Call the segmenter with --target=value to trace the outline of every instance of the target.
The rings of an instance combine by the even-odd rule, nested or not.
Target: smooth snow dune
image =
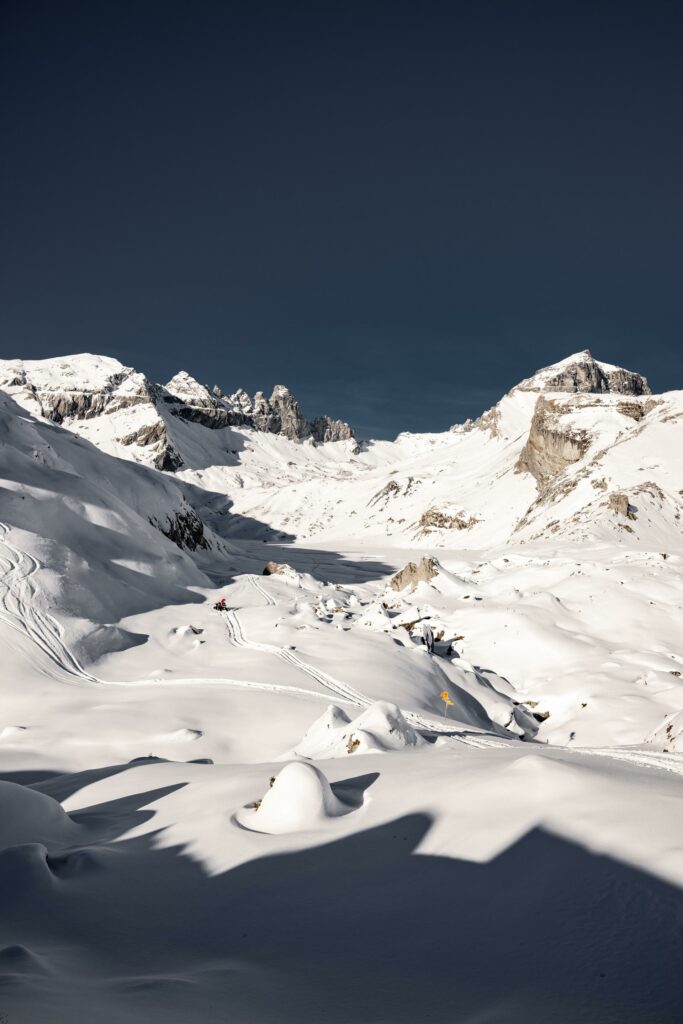
[[[646,811],[647,831],[634,819],[629,833],[644,856],[674,836],[671,806],[675,791],[665,773],[652,777],[646,768],[621,769],[594,758],[595,769],[552,763],[550,752],[524,753],[514,755],[442,749],[414,754],[407,774],[398,753],[369,788],[373,798],[354,813],[338,815],[314,766],[294,763],[280,770],[282,790],[271,808],[279,825],[295,806],[307,809],[304,831],[260,832],[236,829],[229,819],[239,769],[225,766],[148,763],[96,779],[71,777],[70,812],[88,833],[88,843],[68,847],[32,842],[0,853],[0,970],[3,980],[3,1011],[16,1020],[66,1024],[77,1013],[113,1024],[122,1020],[223,1022],[228,1006],[231,1020],[252,1024],[311,1021],[413,1024],[415,1020],[485,1020],[500,1024],[574,1024],[578,1020],[625,1024],[673,1024],[679,1020],[683,985],[679,968],[682,889],[569,835],[553,834],[528,815],[548,813],[585,828],[592,815],[594,840],[627,831],[639,805]],[[207,871],[197,845],[200,835],[225,857],[230,836],[252,852],[229,870]],[[464,842],[475,843],[479,819],[498,835],[497,849],[475,860],[456,853]],[[254,769],[240,783],[242,793],[254,788]],[[642,790],[631,805],[629,772]],[[180,838],[188,828],[195,839],[191,848]]]
[[[77,843],[82,831],[69,817],[58,802],[53,798],[9,781],[0,781],[0,849],[17,846],[27,843],[59,846]]]

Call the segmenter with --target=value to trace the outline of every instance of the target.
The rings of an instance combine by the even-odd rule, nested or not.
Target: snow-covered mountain
[[[196,513],[219,532],[235,536],[252,519],[299,541],[376,540],[399,546],[426,543],[431,547],[478,548],[561,536],[563,540],[604,540],[675,548],[679,544],[682,477],[676,448],[683,400],[681,391],[653,397],[644,376],[597,361],[587,351],[573,355],[521,382],[479,418],[440,434],[402,434],[393,442],[356,442],[348,425],[323,417],[309,423],[286,387],[276,387],[270,400],[238,391],[226,399],[181,371],[163,387],[109,358],[82,356],[54,360],[0,362],[0,385],[28,411],[61,424],[111,454],[164,470],[194,487]],[[225,516],[227,504],[241,519]]]
[[[252,399],[241,389],[225,397],[217,386],[210,390],[184,372],[179,372],[164,386],[150,382],[144,375],[110,357],[81,354],[69,357],[40,360],[0,360],[0,386],[30,412],[70,428],[92,440],[105,450],[160,469],[174,471],[185,464],[181,452],[183,423],[196,424],[209,429],[243,426],[297,440],[310,439],[320,442],[353,438],[351,428],[343,422],[322,416],[310,422],[305,418],[297,401],[284,386],[276,385],[269,400],[259,391]]]
[[[652,395],[645,378],[580,352],[525,379],[480,417],[439,434],[401,434],[392,442],[355,439],[348,425],[323,417],[309,422],[285,387],[266,397],[209,390],[182,371],[163,386],[107,357],[0,362],[0,970],[3,1014],[64,1024],[78,1014],[114,1024],[127,1020],[267,1022],[318,1019],[318,990],[329,1021],[588,1021],[599,1004],[606,1020],[677,1021],[683,843],[680,784],[683,773],[683,462],[679,456],[683,392]],[[454,952],[461,970],[457,986],[435,987],[434,963],[450,979]]]

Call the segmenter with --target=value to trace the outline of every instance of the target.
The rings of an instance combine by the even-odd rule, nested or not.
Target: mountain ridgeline
[[[37,415],[65,426],[103,416],[135,428],[115,431],[115,440],[120,446],[146,449],[147,457],[140,459],[166,471],[176,471],[184,465],[183,457],[173,440],[173,419],[215,430],[230,427],[245,427],[261,432],[280,435],[294,441],[310,440],[316,443],[354,439],[353,431],[347,423],[322,415],[310,421],[305,417],[298,402],[285,386],[276,384],[269,399],[260,391],[252,398],[242,389],[225,396],[217,385],[210,390],[182,370],[165,385],[153,383],[144,375],[112,358],[80,353],[75,356],[38,361],[0,360],[0,386]],[[131,408],[135,410],[132,425],[130,416],[120,415]]]
[[[356,441],[350,425],[325,415],[309,421],[288,389],[278,384],[269,397],[207,388],[183,371],[161,386],[109,357],[83,355],[45,360],[0,362],[0,388],[32,416],[78,435],[105,452],[175,476],[195,517],[206,527],[206,537],[268,536],[336,542],[350,535],[397,545],[416,542],[434,547],[477,548],[555,538],[571,541],[603,540],[673,550],[682,544],[683,476],[678,455],[683,408],[682,392],[653,395],[644,375],[598,361],[587,349],[543,369],[516,385],[497,404],[477,418],[435,434],[401,434],[393,441]],[[172,539],[186,548],[182,529]]]

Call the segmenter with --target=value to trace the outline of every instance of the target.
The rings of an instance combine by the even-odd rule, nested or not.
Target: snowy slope
[[[316,441],[283,390],[279,407],[243,395],[216,396],[183,372],[161,387],[105,356],[0,365],[0,896],[0,1012],[19,1022],[74,1020],[267,1024],[484,1020],[499,1024],[678,1022],[683,994],[678,965],[683,874],[683,572],[680,438],[683,392],[652,396],[644,378],[578,353],[522,382],[478,420],[440,434],[400,435],[394,442]]]

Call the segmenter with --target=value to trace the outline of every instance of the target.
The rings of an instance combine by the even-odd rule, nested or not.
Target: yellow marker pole
[[[444,718],[447,718],[448,707],[453,705],[454,702],[451,699],[447,691],[441,691],[440,697],[444,704]]]

